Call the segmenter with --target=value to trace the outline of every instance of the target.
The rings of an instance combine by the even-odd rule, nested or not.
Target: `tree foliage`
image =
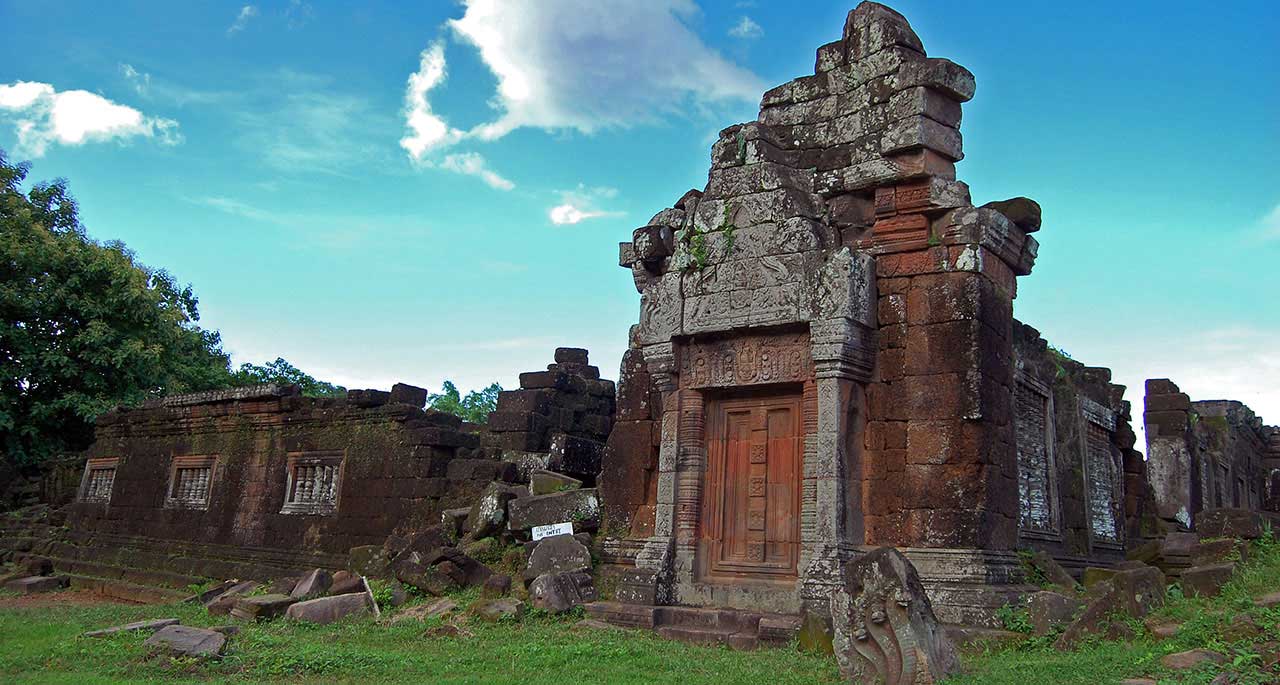
[[[498,394],[504,389],[496,382],[481,390],[469,392],[464,398],[452,380],[444,380],[442,393],[429,395],[428,404],[433,409],[454,414],[469,422],[481,424],[487,423],[489,413],[496,409]]]
[[[312,397],[344,397],[347,391],[344,387],[318,380],[294,366],[281,357],[274,361],[261,366],[244,362],[232,376],[232,384],[238,386],[273,383],[282,384],[295,384],[301,387],[302,395]]]
[[[116,404],[138,402],[150,396],[224,387],[230,383],[229,357],[222,351],[219,333],[199,327],[198,301],[190,286],[180,285],[169,273],[142,265],[121,242],[99,243],[87,237],[79,221],[78,208],[63,180],[35,184],[25,193],[21,186],[30,168],[25,164],[11,165],[0,151],[0,448],[15,464],[31,463],[61,451],[84,448],[92,437],[92,418]]]

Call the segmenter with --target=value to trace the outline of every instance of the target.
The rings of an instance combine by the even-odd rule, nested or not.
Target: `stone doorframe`
[[[710,605],[797,614],[805,604],[824,609],[831,588],[839,584],[840,565],[855,556],[863,540],[861,463],[866,385],[870,380],[876,348],[875,331],[861,322],[837,317],[785,329],[744,329],[717,340],[685,338],[643,346],[645,361],[663,402],[658,466],[655,529],[636,558],[636,567],[657,573],[659,602],[673,604]],[[779,384],[801,387],[804,431],[800,516],[800,551],[797,583],[783,587],[775,583],[714,584],[698,582],[696,557],[707,456],[703,421],[709,391]],[[778,358],[773,366],[759,360],[760,348],[783,349],[790,358],[802,352],[804,367]],[[741,347],[754,347],[757,357],[754,368],[743,371],[737,353]],[[722,351],[718,359],[698,366],[688,356],[718,346]],[[803,350],[787,348],[788,339]]]

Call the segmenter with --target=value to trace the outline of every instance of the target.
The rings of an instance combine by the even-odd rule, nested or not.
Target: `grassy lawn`
[[[840,683],[833,658],[783,648],[749,653],[669,642],[642,631],[575,630],[580,615],[554,617],[534,611],[521,621],[487,624],[473,619],[460,623],[468,634],[454,637],[433,636],[429,630],[441,622],[408,621],[390,625],[365,618],[323,627],[284,621],[240,625],[241,632],[230,639],[226,656],[218,661],[190,661],[146,654],[143,635],[121,635],[94,639],[79,637],[84,631],[147,618],[176,617],[189,626],[227,625],[229,618],[210,616],[199,606],[138,606],[75,601],[77,593],[64,593],[65,602],[0,596],[0,683],[274,682],[341,683],[506,683],[566,685],[574,683],[740,683],[768,685]],[[1138,637],[1130,642],[1094,641],[1073,652],[1059,652],[1050,645],[1055,637],[1029,638],[1015,645],[964,654],[965,673],[948,681],[951,685],[1103,684],[1143,675],[1171,683],[1208,683],[1225,669],[1236,676],[1231,682],[1252,685],[1280,682],[1280,674],[1262,672],[1258,643],[1280,639],[1280,608],[1255,608],[1253,598],[1280,589],[1280,545],[1270,540],[1256,544],[1250,561],[1217,599],[1184,599],[1176,588],[1157,619],[1183,623],[1180,634],[1159,642],[1137,621],[1130,623]],[[1175,675],[1159,666],[1160,656],[1194,648],[1208,648],[1228,656],[1227,664]],[[1246,614],[1261,628],[1261,634],[1244,637],[1230,634]],[[460,605],[474,596],[460,596]]]
[[[1183,623],[1179,634],[1163,641],[1151,637],[1141,622],[1130,622],[1138,638],[1130,642],[1094,641],[1073,652],[1059,652],[1050,645],[1056,637],[1030,638],[1017,645],[965,656],[965,675],[948,681],[948,685],[1027,685],[1043,683],[1093,685],[1118,682],[1124,678],[1149,677],[1164,683],[1209,683],[1223,671],[1234,674],[1233,684],[1256,685],[1280,683],[1280,672],[1264,673],[1257,644],[1280,639],[1280,608],[1261,609],[1255,606],[1252,599],[1280,589],[1280,545],[1270,536],[1254,544],[1251,557],[1216,599],[1184,598],[1174,585],[1167,605],[1152,616],[1156,621]],[[1197,648],[1209,649],[1225,655],[1228,663],[1191,672],[1173,673],[1159,665],[1161,656]],[[1261,635],[1243,637],[1230,634],[1241,625],[1240,615],[1247,615],[1263,630]]]
[[[555,685],[578,683],[765,683],[769,685],[833,683],[840,682],[834,659],[788,650],[765,650],[749,653],[673,643],[639,631],[573,630],[579,616],[530,615],[518,623],[486,624],[473,619],[464,624],[471,636],[433,637],[423,635],[435,622],[406,621],[393,625],[378,624],[368,618],[324,627],[283,621],[254,625],[240,624],[241,632],[229,639],[227,655],[219,661],[196,662],[148,656],[142,645],[145,635],[123,635],[92,639],[79,637],[87,630],[148,618],[174,617],[189,625],[210,626],[229,623],[225,617],[210,617],[200,607],[103,605],[18,608],[0,605],[0,683],[25,683],[274,682],[342,683],[545,683]]]

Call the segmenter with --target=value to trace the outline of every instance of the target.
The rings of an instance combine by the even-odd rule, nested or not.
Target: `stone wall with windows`
[[[391,532],[416,529],[439,522],[443,509],[468,505],[491,480],[514,474],[514,465],[482,457],[479,434],[451,415],[424,409],[426,391],[399,384],[391,392],[358,390],[341,399],[303,398],[291,387],[266,386],[167,398],[136,409],[117,409],[98,418],[96,443],[89,450],[76,502],[70,506],[68,525],[77,530],[246,547],[343,553],[355,545],[380,544]]]
[[[1110,369],[1085,366],[1048,344],[1033,327],[1014,322],[1015,439],[1018,465],[1019,505],[1019,547],[1048,550],[1069,568],[1121,556],[1126,548],[1138,544],[1153,533],[1153,502],[1146,482],[1143,456],[1136,450],[1129,403],[1123,400],[1125,387],[1111,383]]]
[[[1280,511],[1280,428],[1264,425],[1248,406],[1233,400],[1194,401],[1169,379],[1151,379],[1146,382],[1144,423],[1146,431],[1151,482],[1155,492],[1160,516],[1171,524],[1184,528],[1194,528],[1196,516],[1203,511],[1222,508]]]

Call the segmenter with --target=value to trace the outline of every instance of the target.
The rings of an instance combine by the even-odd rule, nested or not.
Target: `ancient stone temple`
[[[632,272],[642,302],[621,378],[619,417],[602,477],[611,530],[623,535],[617,554],[638,569],[627,578],[637,596],[684,604],[727,606],[790,613],[821,604],[838,580],[838,567],[865,546],[902,547],[941,596],[934,602],[954,620],[1004,603],[986,588],[1013,580],[1019,527],[1018,469],[1015,449],[1012,304],[1018,276],[1030,273],[1038,244],[1029,234],[1040,227],[1038,206],[1025,198],[975,207],[954,166],[961,158],[961,104],[974,96],[973,74],[949,60],[929,57],[904,17],[886,7],[865,2],[848,15],[841,39],[818,49],[814,73],[765,92],[757,121],[726,128],[714,146],[708,182],[658,214],[621,247],[621,264]]]

